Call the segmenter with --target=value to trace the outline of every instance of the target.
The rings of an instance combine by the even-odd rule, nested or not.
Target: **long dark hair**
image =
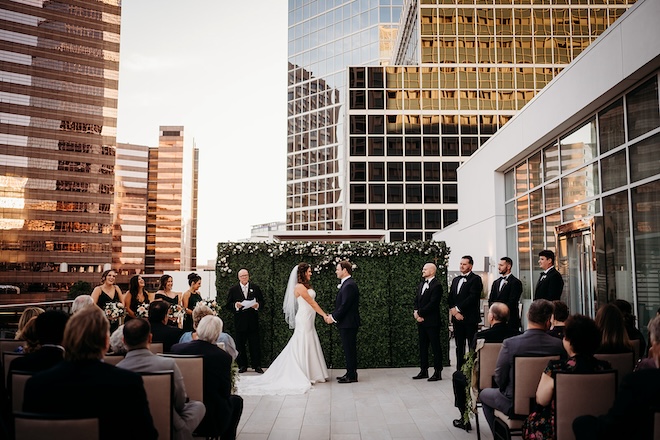
[[[140,275],[134,275],[129,281],[129,292],[132,296],[136,296],[139,292],[139,279]],[[144,290],[143,288],[143,292],[144,294]]]
[[[167,283],[170,278],[173,278],[169,275],[165,274],[160,277],[160,283],[159,290],[163,290],[164,292]]]
[[[193,272],[194,273],[189,274],[188,276],[188,280],[189,286],[193,286],[191,285],[196,282],[201,281],[202,277],[197,274]]]
[[[304,285],[307,289],[311,289],[311,284],[309,279],[307,279],[306,273],[311,266],[307,263],[305,262],[301,262],[298,266],[298,275],[297,273],[298,283]]]

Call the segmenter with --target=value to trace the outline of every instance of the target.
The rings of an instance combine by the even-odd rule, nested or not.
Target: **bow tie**
[[[456,277],[459,279],[467,279],[467,275],[462,275],[460,276]]]

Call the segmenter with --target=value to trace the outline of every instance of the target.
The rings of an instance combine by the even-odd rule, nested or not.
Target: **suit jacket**
[[[234,318],[235,330],[240,332],[258,330],[258,320],[260,311],[264,308],[265,302],[262,291],[255,283],[248,282],[248,300],[256,300],[259,305],[259,310],[251,308],[236,310],[235,303],[246,299],[243,293],[240,283],[231,287],[228,292],[227,305],[227,309],[234,313]]]
[[[166,354],[171,351],[171,347],[175,344],[178,343],[183,333],[183,330],[178,328],[169,326],[159,323],[150,322],[151,325],[152,341],[153,342],[163,343],[163,350]]]
[[[180,413],[183,409],[186,402],[187,398],[183,377],[174,359],[155,355],[147,348],[128,351],[124,359],[117,364],[117,367],[136,372],[143,373],[155,372],[173,370],[174,386],[174,399],[173,404],[176,411]]]
[[[452,322],[454,325],[471,324],[477,325],[481,320],[481,314],[479,308],[479,303],[483,287],[482,278],[470,271],[459,293],[457,290],[460,278],[456,277],[453,279],[449,294],[449,308],[457,307],[464,318],[463,321],[459,321],[452,317]]]
[[[544,331],[539,329],[530,329],[521,335],[503,340],[503,344],[498,357],[494,376],[495,380],[498,385],[501,392],[511,400],[513,397],[513,378],[514,356],[539,356],[558,355],[565,356],[565,353],[562,341],[548,334]]]
[[[545,299],[550,301],[559,300],[561,299],[564,283],[562,276],[554,267],[551,267],[545,276],[542,274],[537,283],[534,294],[534,299]]]
[[[338,328],[357,328],[360,326],[359,305],[359,290],[355,281],[352,277],[348,277],[342,284],[337,294],[334,311],[331,314],[332,318],[336,321]]]
[[[424,318],[424,321],[417,324],[426,327],[436,327],[441,324],[440,309],[440,305],[442,294],[442,287],[438,280],[434,277],[429,284],[429,285],[422,295],[422,290],[425,282],[420,283],[418,287],[414,302],[414,310],[417,310],[420,317]]]
[[[494,281],[492,285],[490,295],[488,301],[489,307],[494,302],[498,302],[505,303],[509,308],[509,326],[516,329],[520,328],[520,319],[518,306],[520,298],[522,294],[522,282],[511,274],[508,277],[506,282],[500,290],[500,278]]]
[[[141,377],[135,373],[105,363],[99,360],[88,360],[75,362],[64,361],[52,368],[35,375],[26,382],[23,407],[24,412],[64,414],[79,417],[90,417],[99,418],[100,440],[114,440],[119,438],[134,439],[156,439],[159,435],[154,427]]]
[[[483,339],[487,343],[499,343],[511,337],[517,336],[521,334],[518,330],[504,323],[495,323],[492,327],[483,330],[475,334],[475,336],[472,342],[471,349],[475,348],[478,339]]]
[[[190,355],[203,355],[204,385],[204,403],[206,407],[206,413],[203,420],[198,428],[198,432],[223,432],[228,424],[232,412],[229,398],[231,394],[231,369],[232,359],[230,355],[216,345],[202,340],[195,340],[190,342],[175,344],[172,348],[172,353]]]

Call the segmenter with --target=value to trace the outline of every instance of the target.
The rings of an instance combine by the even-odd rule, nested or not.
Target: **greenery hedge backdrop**
[[[443,287],[441,314],[444,320],[441,330],[443,365],[449,366],[449,347],[447,293],[447,264],[449,251],[444,242],[366,242],[335,244],[304,242],[264,243],[219,243],[216,267],[216,284],[219,304],[224,305],[221,314],[227,332],[231,334],[234,328],[233,315],[225,306],[229,288],[238,283],[237,273],[242,268],[249,269],[251,282],[258,285],[264,293],[266,304],[261,312],[260,323],[262,342],[262,363],[264,367],[270,364],[286,344],[293,332],[284,321],[282,303],[289,275],[293,267],[304,260],[313,266],[311,283],[317,294],[316,301],[327,314],[333,312],[338,282],[335,273],[336,263],[345,258],[354,265],[353,276],[359,286],[361,326],[358,332],[358,368],[367,368],[419,366],[417,323],[412,316],[416,289],[421,280],[421,269],[426,262],[434,262],[439,267],[436,276]],[[335,326],[327,324],[318,316],[316,327],[328,367],[340,369],[345,367],[344,359],[338,332]]]

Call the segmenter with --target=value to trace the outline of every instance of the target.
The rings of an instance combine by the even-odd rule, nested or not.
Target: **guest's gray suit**
[[[509,415],[513,404],[513,376],[514,356],[534,356],[565,355],[562,340],[554,337],[539,329],[530,329],[521,335],[505,339],[498,357],[494,377],[495,381],[499,388],[483,389],[480,394],[480,399],[483,405],[484,414],[492,430],[494,418],[494,409],[497,409]]]
[[[204,417],[206,409],[203,403],[198,401],[187,401],[187,397],[183,377],[174,359],[155,355],[148,348],[131,350],[127,353],[124,360],[120,361],[117,365],[117,367],[136,372],[155,372],[167,370],[174,370],[174,410],[173,414],[174,430],[174,438],[179,440],[188,439],[193,439],[192,434]]]

